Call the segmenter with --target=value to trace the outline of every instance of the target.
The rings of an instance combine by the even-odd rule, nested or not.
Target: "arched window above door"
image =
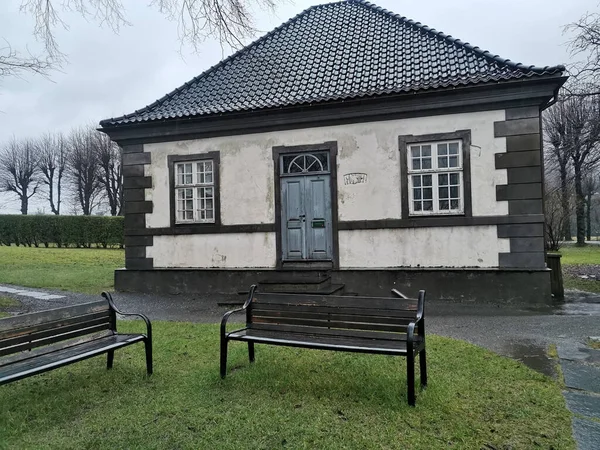
[[[329,158],[327,153],[302,153],[304,154],[286,155],[282,156],[282,170],[283,174],[294,174],[317,173],[329,172]]]

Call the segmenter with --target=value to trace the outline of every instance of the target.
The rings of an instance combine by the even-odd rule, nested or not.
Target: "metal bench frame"
[[[255,360],[255,343],[327,350],[394,355],[407,357],[407,391],[408,403],[415,406],[415,357],[419,354],[420,384],[424,388],[427,384],[426,349],[424,309],[425,291],[420,291],[417,300],[410,300],[397,291],[391,290],[396,298],[321,296],[294,294],[259,294],[253,284],[243,307],[225,313],[221,321],[220,336],[220,376],[225,379],[227,368],[227,350],[229,340],[247,342],[250,364]],[[227,333],[227,323],[232,314],[246,312],[246,327]],[[269,299],[276,304],[267,306],[276,311],[268,314],[264,311],[260,314],[255,313],[255,309],[265,308],[260,298]],[[363,309],[370,317],[360,316]],[[311,308],[318,312],[312,315]],[[278,306],[282,306],[281,311],[277,311]]]
[[[113,367],[115,350],[140,342],[144,342],[146,358],[146,367],[148,375],[153,373],[152,350],[152,328],[150,320],[144,315],[135,313],[124,313],[117,308],[110,293],[102,292],[105,300],[0,319],[0,385],[5,384],[107,353],[107,370]],[[117,314],[124,316],[137,316],[145,322],[147,330],[146,334],[118,334],[117,329]]]

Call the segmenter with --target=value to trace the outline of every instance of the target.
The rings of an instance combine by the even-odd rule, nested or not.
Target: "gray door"
[[[281,179],[282,206],[282,240],[283,260],[332,260],[332,225],[330,179],[330,174],[317,175],[298,176]]]

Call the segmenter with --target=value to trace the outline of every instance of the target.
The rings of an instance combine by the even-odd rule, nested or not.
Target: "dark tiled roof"
[[[100,125],[107,126],[278,107],[478,83],[562,74],[564,66],[546,67],[527,66],[504,59],[414,21],[388,11],[364,0],[347,0],[311,7],[256,41],[154,103],[129,115],[102,121]]]

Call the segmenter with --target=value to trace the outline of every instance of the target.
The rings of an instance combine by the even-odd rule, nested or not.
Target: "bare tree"
[[[585,197],[585,204],[586,212],[585,216],[586,224],[586,237],[589,242],[591,240],[592,230],[592,199],[595,194],[600,190],[600,176],[598,173],[597,168],[593,168],[586,176],[583,181],[583,190]]]
[[[123,183],[121,159],[121,151],[118,145],[109,138],[106,134],[96,131],[93,135],[93,141],[97,154],[98,162],[100,170],[99,180],[102,186],[110,208],[110,212],[112,216],[121,215],[123,188]]]
[[[561,189],[556,183],[547,182],[544,190],[545,212],[545,241],[546,249],[550,251],[558,251],[564,236],[565,223],[569,223],[572,213],[572,209],[563,209],[563,201]]]
[[[121,27],[131,25],[125,14],[126,10],[121,0],[21,0],[20,11],[31,15],[35,22],[33,33],[36,39],[44,45],[45,56],[23,58],[8,45],[5,49],[0,49],[0,76],[17,74],[26,71],[45,74],[52,68],[61,65],[65,60],[65,56],[60,50],[55,34],[57,28],[68,28],[61,14],[70,11],[75,11],[85,18],[110,27],[117,33]],[[204,40],[210,37],[218,39],[222,46],[237,48],[241,46],[244,39],[255,35],[257,31],[253,24],[253,7],[257,6],[266,9],[273,10],[277,4],[286,0],[151,0],[148,5],[155,8],[169,20],[177,22],[179,38],[182,45],[190,45],[197,51]]]
[[[566,102],[558,102],[555,106],[545,111],[543,116],[544,128],[545,153],[546,157],[545,166],[547,171],[557,170],[560,178],[561,207],[563,211],[571,211],[570,205],[569,176],[571,158],[569,149],[567,145],[567,122],[568,110]],[[569,241],[572,240],[571,233],[570,220],[561,220],[562,228],[560,232],[562,238]]]
[[[568,104],[569,113],[567,117],[567,142],[574,172],[576,226],[577,228],[577,245],[585,245],[585,194],[583,188],[583,179],[587,172],[600,161],[600,99],[597,95],[592,97],[572,97],[565,100]]]
[[[38,157],[35,146],[31,140],[18,141],[14,137],[7,145],[0,150],[0,191],[16,193],[21,203],[21,213],[25,215],[28,213],[29,199],[35,195],[39,187],[38,170]]]
[[[68,142],[67,171],[73,192],[78,201],[84,215],[90,215],[98,205],[101,198],[102,190],[102,186],[100,182],[100,168],[94,138],[95,130],[91,128],[82,127],[72,131],[69,137]]]
[[[571,70],[574,76],[582,83],[587,84],[586,89],[582,90],[571,90],[569,87],[569,94],[577,96],[583,96],[596,94],[600,93],[600,13],[591,13],[587,12],[578,21],[567,26],[565,30],[574,33],[574,37],[569,42],[572,57],[580,56],[584,58],[572,66]]]
[[[67,144],[66,140],[62,134],[52,134],[48,133],[39,138],[36,142],[39,157],[38,166],[41,173],[41,182],[48,187],[48,200],[53,214],[60,215],[60,210],[63,179],[67,164]]]

